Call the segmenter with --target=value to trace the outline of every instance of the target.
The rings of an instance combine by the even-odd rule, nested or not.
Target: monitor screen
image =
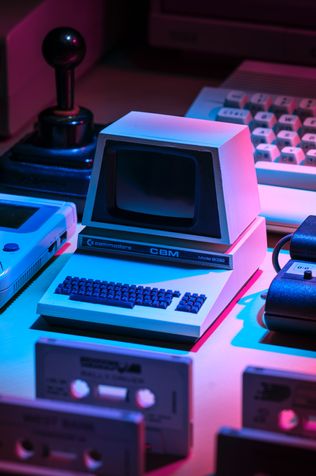
[[[92,221],[99,223],[110,223],[121,225],[144,228],[154,228],[167,231],[205,236],[217,237],[221,236],[213,166],[209,152],[164,146],[150,145],[108,140],[105,146],[92,215]]]
[[[192,157],[181,154],[177,155],[173,150],[171,154],[154,150],[131,150],[122,148],[117,152],[116,169],[116,182],[115,186],[116,192],[116,205],[117,209],[128,214],[143,214],[154,217],[181,219],[194,219],[195,207],[196,164]]]
[[[0,227],[5,228],[18,229],[40,208],[36,207],[25,206],[19,205],[15,205],[8,203],[0,203]]]

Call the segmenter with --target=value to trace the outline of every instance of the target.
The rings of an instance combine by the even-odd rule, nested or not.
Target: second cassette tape
[[[188,454],[192,445],[192,360],[186,356],[164,354],[145,350],[127,349],[106,345],[81,343],[70,341],[42,338],[36,344],[36,396],[40,398],[63,400],[142,412],[145,418],[146,430],[145,435],[148,452],[183,457]]]
[[[271,431],[308,438],[316,439],[316,375],[311,375],[302,373],[272,369],[251,367],[247,367],[243,374],[243,399],[242,422],[245,427]]]

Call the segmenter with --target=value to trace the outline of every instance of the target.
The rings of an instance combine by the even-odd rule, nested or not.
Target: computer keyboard
[[[254,158],[256,165],[258,183],[286,186],[309,190],[316,190],[316,99],[273,95],[266,93],[261,93],[238,91],[221,88],[204,88],[186,115],[203,118],[246,125],[250,128],[252,142],[254,146]]]
[[[275,199],[274,193],[269,186],[280,187],[312,192],[316,190],[316,98],[308,98],[274,94],[263,92],[235,90],[226,88],[214,88],[206,87],[201,90],[185,116],[247,125],[250,129],[255,165],[262,203],[263,213],[272,229],[278,217],[274,216],[273,203]],[[314,194],[308,194],[303,200],[301,217],[295,216],[292,223],[283,223],[283,228],[291,230],[297,226],[299,220],[303,220],[307,215],[316,212],[316,204]],[[266,196],[271,191],[271,197]],[[284,218],[280,216],[280,223]]]
[[[171,303],[174,298],[181,298],[174,309],[177,311],[189,312],[194,314],[198,313],[206,298],[204,294],[185,292],[182,296],[179,290],[175,290],[145,286],[140,286],[101,280],[97,280],[68,276],[55,288],[55,293],[69,296],[69,300],[93,303],[132,309],[136,305],[162,309],[166,309]]]

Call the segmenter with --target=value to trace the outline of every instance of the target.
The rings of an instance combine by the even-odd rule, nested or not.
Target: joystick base
[[[0,158],[0,192],[5,193],[31,196],[68,201],[76,203],[78,218],[82,217],[87,192],[90,178],[95,150],[97,133],[105,126],[95,124],[94,129],[95,135],[93,141],[86,146],[70,149],[53,149],[37,146],[37,132],[27,135]]]

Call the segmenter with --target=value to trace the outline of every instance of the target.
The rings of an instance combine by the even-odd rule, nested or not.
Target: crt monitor
[[[98,228],[151,235],[151,240],[155,236],[214,243],[228,244],[233,242],[257,216],[259,211],[258,195],[249,134],[247,127],[188,118],[137,112],[131,112],[103,130],[99,135],[98,144],[83,220],[84,224]]]
[[[98,199],[95,203],[92,217],[95,222],[106,222],[116,224],[123,223],[127,226],[139,227],[149,229],[156,228],[162,231],[177,233],[193,233],[199,236],[211,236],[215,238],[220,238],[220,231],[217,199],[215,189],[213,165],[206,152],[143,144],[136,144],[132,142],[107,141],[104,151],[104,155],[97,192]],[[199,205],[203,203],[213,203],[211,207],[204,208]]]

